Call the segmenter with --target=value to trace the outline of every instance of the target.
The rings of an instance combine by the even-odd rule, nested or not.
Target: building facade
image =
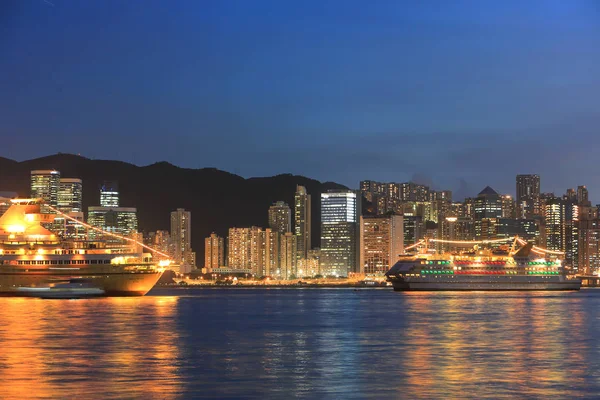
[[[541,211],[540,194],[540,176],[536,174],[530,175],[516,175],[516,197],[518,216],[520,218],[531,218],[535,215],[540,215]]]
[[[294,215],[294,231],[297,242],[297,259],[306,258],[308,251],[311,247],[311,197],[307,192],[305,186],[298,186],[295,194]]]
[[[225,266],[225,262],[224,253],[225,250],[224,245],[224,239],[220,237],[213,232],[209,237],[205,238],[205,258],[204,267],[213,269]]]
[[[399,255],[403,254],[404,244],[403,216],[397,215],[371,217],[363,216],[360,217],[360,272],[369,275],[382,275],[390,269],[393,264],[397,261]]]
[[[108,232],[124,236],[129,236],[138,231],[137,209],[130,207],[112,207],[90,206],[88,209],[88,217],[87,224]],[[89,234],[90,238],[97,238],[102,237],[102,234],[93,230],[89,230]],[[106,239],[111,241],[115,239],[107,235]]]
[[[56,208],[58,204],[58,192],[60,181],[60,172],[55,170],[32,170],[30,176],[30,192],[32,198],[42,198],[46,204],[42,204],[41,209],[41,213],[54,213],[47,205]]]
[[[291,221],[291,210],[289,206],[284,202],[280,201],[273,204],[269,209],[269,227],[275,232],[279,233],[284,234],[291,231],[292,226]]]
[[[360,196],[351,191],[332,191],[321,194],[321,270],[324,275],[345,276],[359,271],[359,230]]]
[[[173,247],[173,253],[174,261],[179,264],[195,266],[195,254],[192,250],[191,245],[191,212],[185,210],[180,208],[175,211],[171,212],[171,229],[170,234]]]
[[[119,194],[118,183],[115,181],[104,181],[100,188],[100,205],[104,207],[119,207]]]

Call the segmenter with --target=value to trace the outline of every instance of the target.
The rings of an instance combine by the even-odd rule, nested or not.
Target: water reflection
[[[143,298],[53,301],[14,298],[1,300],[0,315],[0,340],[2,347],[0,354],[0,378],[3,398],[36,398],[135,397],[149,396],[168,399],[176,395],[179,385],[179,378],[176,368],[177,344],[172,322],[177,310],[177,297],[148,297]],[[143,384],[138,383],[140,376],[144,377]]]
[[[76,398],[186,398],[193,397],[228,398],[300,397],[323,398],[492,398],[593,397],[600,392],[600,341],[596,334],[600,328],[600,291],[558,294],[536,293],[497,294],[481,293],[395,293],[388,290],[288,290],[192,289],[163,292],[169,296],[78,301],[51,301],[24,299],[0,299],[0,376],[4,398],[43,397]]]

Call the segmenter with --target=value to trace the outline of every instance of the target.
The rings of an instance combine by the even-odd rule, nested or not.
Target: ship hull
[[[38,287],[46,285],[50,282],[73,279],[84,279],[90,282],[93,286],[104,290],[103,296],[110,297],[142,296],[152,289],[162,275],[162,271],[152,271],[154,272],[136,273],[82,274],[75,275],[63,274],[42,274],[22,273],[0,274],[0,296],[9,297],[21,297],[28,296],[17,288]]]
[[[554,281],[539,282],[532,280],[527,280],[527,276],[523,281],[507,280],[508,281],[496,280],[492,281],[482,280],[471,280],[465,281],[455,280],[451,282],[445,281],[407,280],[401,279],[393,280],[392,284],[395,291],[568,291],[579,290],[581,286],[581,280],[566,280],[558,279]]]

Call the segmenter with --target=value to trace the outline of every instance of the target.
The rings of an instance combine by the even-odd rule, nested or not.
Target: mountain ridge
[[[197,266],[203,267],[204,239],[213,232],[226,238],[230,227],[268,226],[268,208],[274,202],[283,201],[290,205],[293,214],[294,195],[297,185],[305,186],[311,196],[312,216],[312,247],[318,247],[320,236],[320,194],[330,189],[348,189],[344,186],[333,182],[322,182],[302,176],[286,173],[268,177],[257,177],[247,178],[211,167],[194,169],[184,168],[162,161],[143,166],[116,160],[98,160],[72,154],[60,153],[52,155],[21,161],[0,157],[0,191],[16,191],[22,198],[30,195],[30,171],[37,169],[54,169],[61,172],[61,177],[83,179],[83,206],[86,213],[89,206],[99,205],[99,188],[103,181],[117,180],[119,185],[120,205],[124,207],[137,207],[140,232],[162,230],[170,231],[170,212],[180,207],[192,212],[192,248],[197,254]]]

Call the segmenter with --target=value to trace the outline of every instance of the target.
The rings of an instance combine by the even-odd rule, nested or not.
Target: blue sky
[[[587,183],[593,201],[600,202],[600,181],[595,150],[600,144],[600,3],[596,1],[373,1],[151,1],[8,0],[0,3],[0,155],[19,160],[60,152],[78,153],[93,158],[118,159],[144,165],[163,160],[189,168],[216,167],[248,177],[290,172],[357,187],[360,179],[403,182],[414,178],[466,194],[475,194],[488,184],[501,192],[514,193],[516,173],[540,173],[543,191],[565,192],[565,188]]]

